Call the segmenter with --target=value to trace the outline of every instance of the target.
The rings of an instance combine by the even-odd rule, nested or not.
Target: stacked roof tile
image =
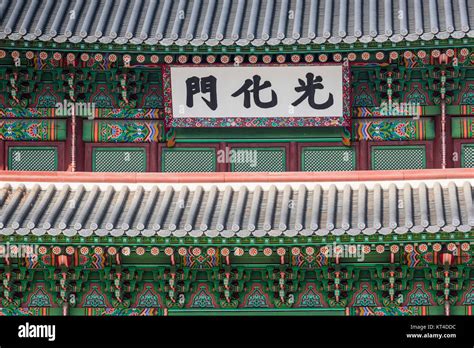
[[[474,37],[474,2],[470,0],[1,0],[0,5],[0,39],[14,40],[101,43],[196,46],[235,45],[246,46],[339,43],[406,41]]]
[[[474,225],[473,189],[469,181],[460,186],[453,182],[436,182],[432,184],[421,183],[416,185],[407,183],[402,186],[391,185],[384,187],[378,185],[342,186],[330,185],[324,187],[318,184],[270,186],[225,185],[221,186],[118,186],[114,185],[104,186],[65,185],[41,187],[38,183],[28,188],[23,185],[12,187],[8,184],[0,190],[0,235],[34,235],[99,236],[126,236],[226,237],[302,236],[395,234],[470,231]]]

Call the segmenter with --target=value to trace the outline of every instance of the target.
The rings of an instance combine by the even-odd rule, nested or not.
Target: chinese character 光
[[[208,99],[201,97],[202,99],[210,109],[215,110],[217,109],[217,78],[211,75],[207,77],[199,78],[196,76],[191,77],[186,80],[186,87],[187,97],[186,101],[187,107],[192,108],[194,104],[194,95],[200,93],[204,94],[209,92],[210,98]]]
[[[299,78],[298,80],[301,86],[295,87],[295,91],[300,93],[303,92],[303,95],[299,99],[292,103],[293,107],[299,105],[303,100],[308,99],[308,102],[311,107],[318,110],[322,109],[326,109],[332,106],[334,103],[333,93],[329,93],[329,96],[327,101],[321,104],[316,104],[315,98],[316,90],[325,89],[322,83],[322,76],[316,76],[315,78],[313,73],[306,73],[306,82]]]
[[[232,97],[237,97],[242,94],[244,94],[244,107],[248,109],[251,107],[251,93],[253,94],[253,98],[255,105],[261,108],[269,108],[273,107],[277,105],[278,99],[276,94],[274,90],[271,90],[271,101],[263,102],[260,98],[260,92],[265,89],[271,87],[271,82],[267,81],[261,84],[261,77],[255,74],[252,79],[247,79],[242,87],[234,93],[233,92]]]

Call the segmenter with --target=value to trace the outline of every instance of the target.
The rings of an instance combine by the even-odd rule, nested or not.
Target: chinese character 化
[[[234,93],[233,92],[232,97],[237,97],[242,94],[244,94],[244,107],[248,109],[251,107],[251,93],[253,94],[253,98],[255,105],[261,108],[270,108],[276,106],[278,102],[277,96],[274,90],[271,90],[271,101],[263,102],[260,97],[260,92],[265,89],[271,87],[271,82],[267,81],[261,84],[261,77],[255,74],[252,79],[247,79],[242,87]]]

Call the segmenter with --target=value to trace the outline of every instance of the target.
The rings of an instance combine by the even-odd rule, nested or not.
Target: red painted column
[[[85,147],[83,139],[83,117],[76,117],[75,134],[75,145],[76,171],[84,171],[85,153]],[[67,118],[67,133],[64,150],[65,170],[72,171],[72,137],[73,131],[72,122],[71,118]]]
[[[230,163],[226,163],[226,162],[221,163],[217,162],[216,169],[217,172],[229,172],[230,170]],[[225,151],[223,152],[226,153],[227,143],[222,141],[216,149],[216,151],[220,151],[218,152],[216,154],[216,160],[218,160],[220,156],[219,157],[219,152],[221,151]],[[224,158],[227,158],[227,156],[224,156]]]
[[[157,172],[158,170],[158,164],[159,160],[158,157],[159,155],[158,142],[153,142],[150,144],[149,159],[149,166],[147,170],[149,172]]]
[[[357,166],[357,170],[370,170],[369,165],[369,155],[370,157],[368,142],[367,140],[361,140],[359,141],[358,142],[359,147],[356,147],[357,154],[356,155],[358,161]]]
[[[452,138],[451,121],[451,117],[450,115],[446,115],[446,162],[447,168],[454,168],[454,142]],[[457,159],[458,157],[458,161],[460,161],[460,155],[462,154],[458,154]]]
[[[442,141],[441,137],[442,131],[442,124],[441,115],[434,116],[435,126],[435,137],[433,141],[433,168],[442,168]],[[447,168],[452,167],[452,149],[450,154],[450,152],[446,151]],[[451,119],[447,118],[446,123],[446,136],[448,133],[448,127],[450,132],[450,120]],[[446,139],[446,144],[452,143],[451,137],[449,133],[449,138]]]
[[[289,147],[289,152],[288,156],[289,158],[287,171],[297,171],[301,170],[298,167],[299,162],[298,157],[299,156],[298,152],[297,143],[295,142],[290,142]]]
[[[6,170],[7,166],[7,155],[5,151],[5,142],[4,140],[0,140],[0,170]]]
[[[85,144],[83,140],[83,128],[84,118],[80,117],[77,117],[76,120],[76,171],[84,171],[85,165]]]
[[[64,158],[65,168],[63,168],[67,171],[71,171],[71,163],[72,135],[72,125],[71,118],[67,118],[66,121],[66,138],[64,150],[64,155],[63,153]]]

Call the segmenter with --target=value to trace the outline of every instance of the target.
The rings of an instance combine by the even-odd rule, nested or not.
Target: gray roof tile
[[[139,43],[169,45],[242,45],[292,45],[298,42],[309,43],[369,42],[429,40],[435,35],[439,38],[474,37],[474,6],[466,0],[264,0],[131,0],[46,0],[2,0],[0,7],[0,38],[6,37],[12,40],[53,40],[57,42],[94,42],[96,38],[103,43],[135,44]]]
[[[460,187],[454,183],[436,182],[430,185],[407,183],[403,186],[392,184],[386,187],[376,184],[372,187],[362,184],[358,187],[347,185],[343,187],[334,185],[324,188],[318,185],[250,187],[243,185],[234,185],[205,187],[201,186],[134,187],[110,185],[106,187],[94,186],[87,188],[82,185],[64,186],[60,187],[51,184],[43,187],[38,184],[31,187],[6,185],[0,191],[0,234],[37,235],[47,234],[51,235],[82,236],[152,236],[233,237],[296,236],[357,235],[423,233],[469,231],[474,226],[473,195],[471,184],[467,182]]]

